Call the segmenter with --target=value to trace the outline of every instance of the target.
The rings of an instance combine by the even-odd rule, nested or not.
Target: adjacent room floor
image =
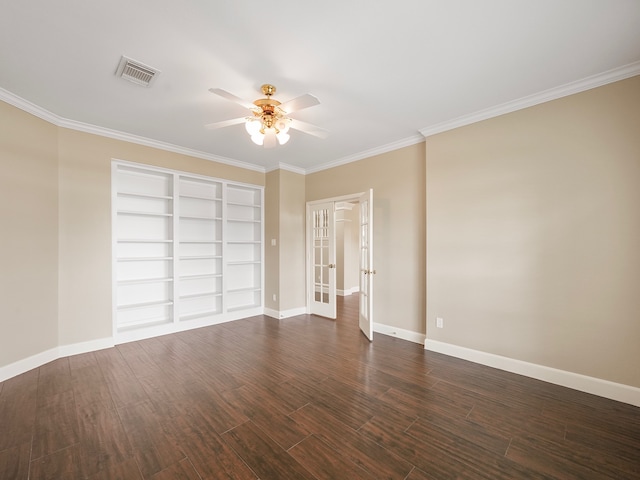
[[[283,320],[263,316],[117,346],[111,349],[60,359],[0,384],[0,479],[189,479],[409,479],[640,479],[640,409],[424,350],[423,346],[378,334],[370,344],[358,330],[356,295],[340,299],[338,321],[305,315]]]

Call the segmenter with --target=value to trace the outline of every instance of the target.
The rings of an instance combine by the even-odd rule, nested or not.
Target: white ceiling
[[[265,171],[280,165],[309,172],[420,141],[427,134],[593,86],[640,73],[640,0],[396,0],[388,3],[366,0],[273,0],[266,2],[246,0],[0,0],[0,98],[52,117],[60,125],[190,152],[208,158],[248,164]],[[210,87],[221,88],[250,101],[260,98],[259,86],[269,82],[277,86],[276,100],[284,101],[308,92],[316,96],[322,103],[291,116],[330,130],[325,140],[293,131],[289,143],[270,150],[253,145],[241,124],[214,131],[204,129],[202,125],[245,115],[243,107],[207,92]],[[115,72],[122,54],[162,71],[149,89],[116,78]]]

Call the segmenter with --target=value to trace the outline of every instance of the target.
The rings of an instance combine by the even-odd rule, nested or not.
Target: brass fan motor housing
[[[254,111],[254,115],[262,119],[263,126],[270,129],[277,119],[281,117],[283,113],[280,109],[276,108],[282,103],[278,101],[270,98],[276,91],[276,87],[270,84],[265,84],[261,86],[262,93],[268,97],[266,98],[256,100],[252,103],[260,110]]]
[[[276,87],[273,85],[269,84],[265,84],[261,86],[261,90],[265,96],[269,97],[276,93]]]

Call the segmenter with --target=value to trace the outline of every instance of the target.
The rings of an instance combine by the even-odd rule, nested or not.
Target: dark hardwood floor
[[[0,479],[154,479],[408,479],[640,479],[640,409],[630,406],[426,351],[419,345],[378,334],[371,345],[357,329],[357,296],[340,299],[337,322],[305,315],[280,321],[263,316],[123,345],[102,351],[60,359],[0,384]]]

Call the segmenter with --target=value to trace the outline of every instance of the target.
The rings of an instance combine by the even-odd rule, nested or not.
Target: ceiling
[[[135,141],[266,171],[279,166],[306,173],[419,142],[429,134],[640,73],[640,0],[398,0],[378,3],[364,0],[327,0],[316,2],[293,0],[252,1],[248,0],[94,0],[0,0],[0,98],[68,127]],[[274,98],[283,102],[307,92],[317,96],[322,104],[297,112],[291,116],[329,130],[326,140],[292,130],[290,143],[268,150],[253,144],[241,124],[218,130],[206,130],[203,125],[246,115],[245,108],[208,92],[209,88],[221,88],[250,101],[262,97],[259,88],[265,82],[278,87]],[[116,77],[115,73],[122,54],[161,71],[148,89]]]

